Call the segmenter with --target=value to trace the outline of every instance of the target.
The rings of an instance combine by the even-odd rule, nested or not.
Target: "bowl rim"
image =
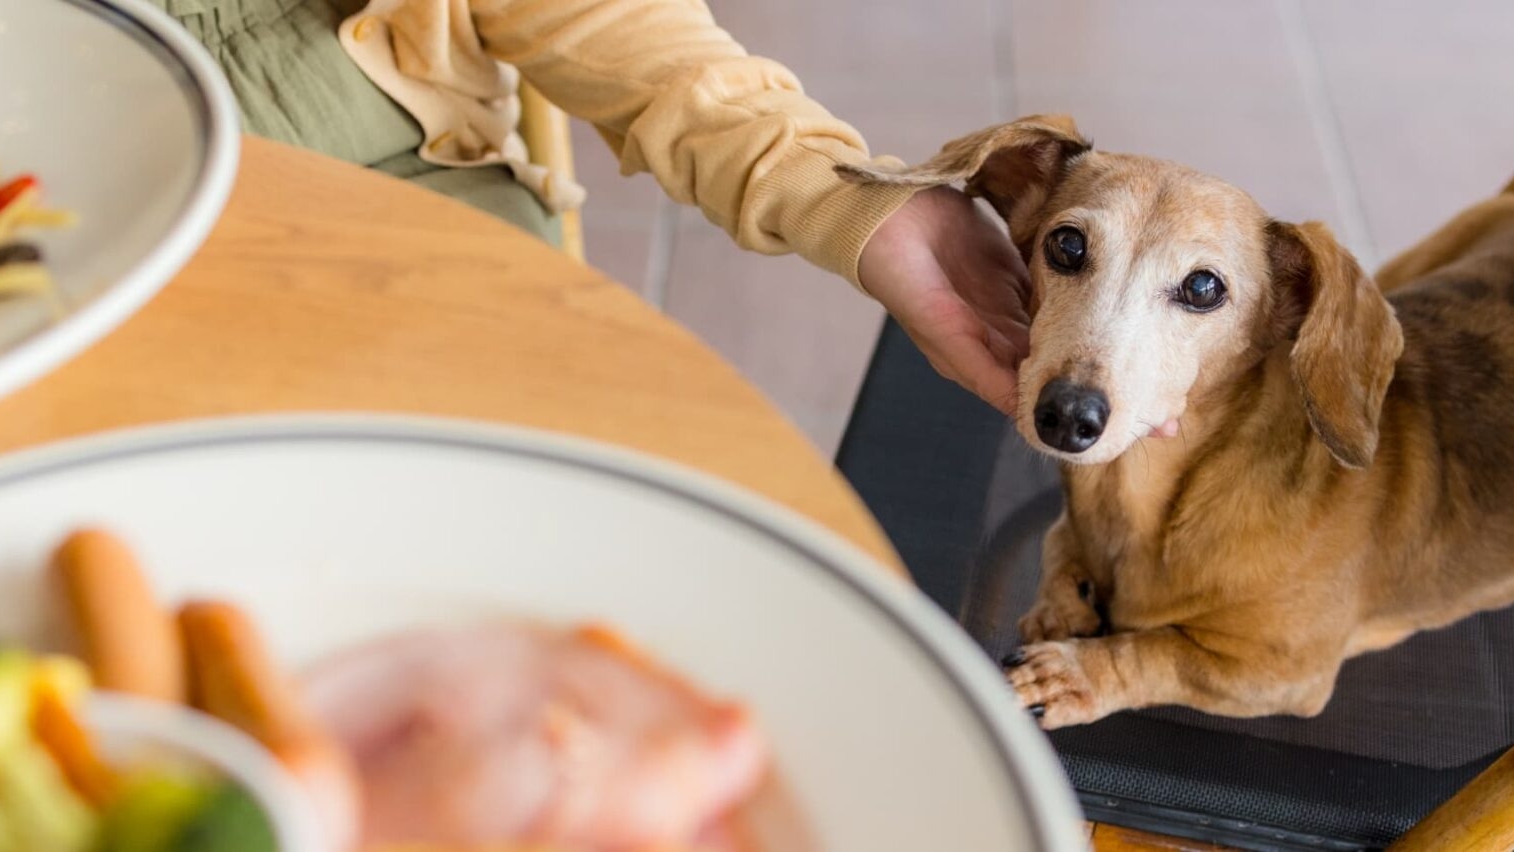
[[[178,79],[190,82],[204,142],[204,158],[192,189],[164,238],[113,283],[66,315],[0,351],[0,398],[46,375],[123,323],[173,278],[202,245],[226,205],[236,178],[240,151],[240,113],[235,96],[215,60],[188,31],[164,11],[143,0],[63,0],[85,13],[101,17],[165,62],[175,63],[169,70]]]
[[[963,631],[916,588],[851,543],[813,521],[743,487],[663,458],[585,438],[520,426],[454,418],[404,414],[307,412],[298,414],[262,414],[204,418],[128,428],[41,446],[0,458],[0,488],[77,467],[138,457],[227,446],[342,440],[406,444],[497,453],[563,464],[658,490],[742,524],[800,556],[828,578],[841,584],[906,637],[953,687],[985,739],[992,743],[1027,821],[1035,849],[1056,852],[1086,849],[1081,809],[1049,740],[1019,705],[1001,673]]]
[[[240,786],[262,809],[274,833],[278,850],[293,852],[321,849],[318,817],[293,778],[269,752],[248,735],[229,724],[188,707],[111,692],[92,691],[84,702],[85,725],[97,735],[118,736],[164,745],[207,764]]]

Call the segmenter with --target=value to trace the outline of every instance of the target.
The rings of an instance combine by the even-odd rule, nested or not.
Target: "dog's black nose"
[[[1081,453],[1094,445],[1103,433],[1109,416],[1109,405],[1105,394],[1096,389],[1074,384],[1064,379],[1055,379],[1044,386],[1038,398],[1034,413],[1037,435],[1050,447],[1068,453]]]

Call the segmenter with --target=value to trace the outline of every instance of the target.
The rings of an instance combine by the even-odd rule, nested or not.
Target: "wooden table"
[[[526,234],[471,208],[384,175],[250,136],[245,139],[239,176],[225,214],[197,256],[144,310],[74,361],[0,404],[0,451],[125,426],[199,417],[282,411],[373,410],[459,417],[559,430],[656,454],[741,484],[819,521],[901,573],[899,559],[871,516],[828,461],[725,361],[628,290]]]
[[[236,186],[219,224],[191,263],[145,309],[83,355],[0,403],[0,452],[114,428],[209,416],[298,411],[383,411],[459,417],[563,431],[659,455],[744,485],[827,526],[902,574],[902,564],[872,517],[835,470],[775,408],[712,351],[628,290],[526,234],[459,203],[380,174],[248,136]],[[1101,825],[1092,834],[1102,851],[1169,848],[1156,839]]]

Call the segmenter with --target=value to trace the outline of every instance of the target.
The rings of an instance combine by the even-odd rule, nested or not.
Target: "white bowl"
[[[606,620],[709,690],[748,701],[774,744],[779,777],[824,851],[1082,850],[1080,816],[1064,774],[1045,738],[1018,706],[999,671],[957,627],[918,593],[862,553],[786,510],[677,466],[586,442],[524,431],[412,418],[276,418],[208,422],[120,433],[13,456],[0,465],[0,633],[42,642],[51,623],[37,573],[61,538],[80,525],[102,525],[133,544],[162,596],[223,596],[248,608],[280,659],[303,665],[353,643],[398,630],[511,615]]]
[[[56,321],[44,301],[33,298],[0,299],[0,394],[5,394],[51,370],[122,323],[166,283],[196,251],[219,216],[234,181],[240,137],[237,102],[212,58],[178,23],[143,0],[0,0],[0,181],[22,173],[35,173],[43,184],[46,205],[74,210],[81,220],[74,230],[35,232],[59,287],[66,313]]]
[[[142,765],[149,760],[163,760],[208,769],[240,785],[265,812],[281,850],[319,849],[319,823],[295,783],[271,755],[248,736],[213,717],[173,705],[99,692],[93,694],[85,707],[84,720],[107,760],[124,766]]]

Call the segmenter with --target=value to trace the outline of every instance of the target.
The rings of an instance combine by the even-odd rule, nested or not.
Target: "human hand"
[[[859,258],[859,279],[865,290],[887,308],[940,374],[966,388],[1006,415],[1014,416],[1018,400],[1016,369],[1029,349],[1030,280],[1025,264],[1001,227],[964,194],[956,189],[941,187],[919,191],[875,231]]]

